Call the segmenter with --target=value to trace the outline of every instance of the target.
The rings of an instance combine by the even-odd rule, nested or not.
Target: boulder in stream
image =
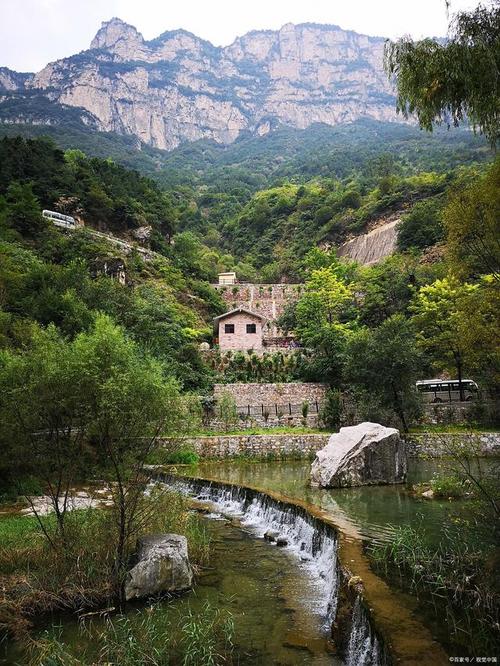
[[[277,537],[279,536],[277,532],[271,530],[267,530],[264,534],[264,540],[271,542],[275,542]]]
[[[187,538],[176,534],[159,534],[142,537],[138,541],[137,562],[133,568],[128,572],[125,585],[125,599],[145,598],[164,593],[179,593],[192,587],[193,573],[188,557]]]
[[[364,422],[355,426],[345,427],[331,436],[327,445],[317,453],[311,468],[311,485],[334,488],[367,485],[401,483],[405,481],[407,469],[407,463],[405,443],[397,429],[386,427],[376,423]]]

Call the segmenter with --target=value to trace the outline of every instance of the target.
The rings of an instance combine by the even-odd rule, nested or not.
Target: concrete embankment
[[[371,265],[394,253],[396,249],[397,237],[397,229],[400,219],[396,219],[374,229],[343,244],[338,250],[338,255],[355,261],[364,265]]]

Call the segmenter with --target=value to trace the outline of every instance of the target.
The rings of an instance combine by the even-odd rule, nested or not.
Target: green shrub
[[[182,448],[165,456],[165,463],[170,464],[195,464],[199,462],[199,457],[197,453],[193,450],[188,448]]]
[[[498,644],[498,628],[500,604],[498,577],[498,550],[492,525],[487,523],[477,526],[476,520],[454,518],[450,521],[443,521],[440,543],[432,545],[424,525],[419,525],[415,528],[408,525],[394,526],[392,536],[388,543],[370,545],[369,551],[377,568],[394,581],[394,570],[399,571],[401,585],[419,593],[423,592],[431,599],[434,611],[441,620],[444,616],[454,640],[464,653],[487,653]]]
[[[157,464],[161,465],[166,464],[197,464],[199,461],[199,455],[191,448],[181,444],[179,447],[169,450],[161,448],[153,452],[148,459],[149,464]]]
[[[418,202],[407,215],[404,215],[398,229],[398,250],[403,251],[413,248],[422,249],[434,245],[442,239],[444,234],[441,218],[439,202],[434,199],[426,201]]]
[[[337,430],[340,426],[341,412],[342,408],[341,401],[341,392],[336,389],[330,389],[326,394],[324,402],[320,411],[319,418],[322,424],[326,427]]]
[[[31,476],[27,476],[15,482],[15,483],[7,481],[5,487],[0,492],[0,502],[5,503],[15,502],[19,496],[27,495],[30,496],[39,496],[45,494],[39,480]]]
[[[455,498],[462,497],[465,491],[463,481],[456,476],[450,475],[440,475],[435,477],[431,480],[430,485],[435,497],[451,497]]]

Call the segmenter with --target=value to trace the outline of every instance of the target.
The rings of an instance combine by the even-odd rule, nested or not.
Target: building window
[[[255,334],[256,332],[256,324],[252,323],[254,324],[247,324],[246,327],[246,333],[249,334]]]
[[[235,328],[234,324],[225,324],[225,329],[224,327],[225,334],[234,334],[235,330]]]

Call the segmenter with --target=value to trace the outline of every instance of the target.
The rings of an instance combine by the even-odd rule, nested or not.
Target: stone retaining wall
[[[445,456],[449,450],[449,447],[462,446],[476,450],[483,455],[495,455],[500,456],[500,433],[486,433],[413,433],[406,436],[407,450],[410,457],[428,456],[435,457]]]
[[[238,428],[268,428],[283,426],[291,427],[304,426],[311,428],[317,428],[320,424],[320,413],[328,388],[326,384],[316,383],[234,383],[232,384],[215,384],[214,389],[214,397],[219,400],[224,393],[228,393],[235,401],[240,420]],[[220,416],[215,406],[215,412],[209,426],[214,429],[221,426]],[[303,418],[302,407],[305,402],[309,403],[307,418]]]
[[[229,393],[234,399],[237,406],[245,406],[278,405],[287,406],[288,404],[297,405],[307,402],[311,405],[317,401],[319,403],[323,401],[328,388],[326,384],[312,383],[249,383],[215,384],[214,389],[214,395],[217,399],[224,393]]]
[[[175,438],[164,438],[159,441],[165,449],[174,451],[182,447],[193,449],[201,458],[230,458],[236,456],[261,457],[304,457],[314,454],[328,443],[330,433],[305,434],[281,433],[270,434],[252,435],[221,435]],[[429,456],[438,458],[447,454],[447,446],[457,443],[466,447],[470,445],[478,448],[482,455],[493,455],[500,456],[500,433],[460,433],[454,434],[414,433],[406,436],[407,449],[409,457]]]
[[[423,403],[423,414],[420,423],[424,424],[465,424],[477,421],[485,423],[497,423],[500,415],[500,407],[498,403],[490,400],[484,400],[479,403],[476,400],[468,402],[434,403]]]
[[[356,237],[342,245],[338,250],[338,256],[354,260],[363,265],[372,265],[380,261],[384,258],[394,253],[397,242],[398,226],[401,221],[397,213],[395,218],[365,234]]]
[[[225,435],[207,436],[177,439],[173,438],[165,438],[160,442],[166,450],[175,450],[183,446],[191,448],[202,458],[228,458],[236,456],[263,457],[304,457],[314,454],[328,443],[330,435],[326,434],[286,434],[244,435]]]

